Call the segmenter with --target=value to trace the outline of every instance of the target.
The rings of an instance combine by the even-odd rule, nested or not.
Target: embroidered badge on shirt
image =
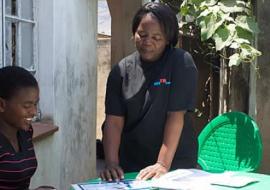
[[[154,82],[154,86],[168,85],[172,84],[171,83],[169,80],[168,82],[166,78],[161,78],[163,79],[159,79],[159,81]]]

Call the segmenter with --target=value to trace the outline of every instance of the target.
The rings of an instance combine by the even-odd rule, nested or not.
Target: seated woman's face
[[[3,107],[2,120],[4,120],[9,126],[14,127],[18,129],[28,130],[30,125],[33,118],[37,113],[37,104],[39,100],[39,89],[35,87],[27,87],[19,89],[18,89],[14,95],[8,100],[5,100],[5,104]]]
[[[161,57],[165,48],[168,43],[164,32],[156,17],[148,12],[142,19],[134,35],[135,44],[138,51],[143,61],[155,61]]]

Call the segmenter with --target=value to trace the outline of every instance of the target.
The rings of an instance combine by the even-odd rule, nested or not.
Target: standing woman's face
[[[165,48],[168,43],[164,31],[158,21],[156,17],[149,13],[142,18],[142,19],[134,35],[135,44],[138,51],[140,55],[142,60],[147,61],[155,61],[161,57]]]

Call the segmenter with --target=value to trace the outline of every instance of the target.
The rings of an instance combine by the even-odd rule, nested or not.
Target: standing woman
[[[123,178],[123,172],[131,172],[140,171],[136,179],[143,179],[156,178],[167,172],[171,169],[184,168],[192,168],[196,167],[197,159],[197,141],[191,124],[190,111],[194,110],[197,84],[197,69],[190,54],[182,49],[174,48],[178,40],[178,24],[176,16],[168,6],[160,3],[148,3],[138,10],[133,19],[132,26],[133,36],[137,51],[121,60],[112,70],[108,78],[106,96],[105,107],[106,117],[103,128],[103,140],[106,166],[100,175],[103,180],[118,180]]]
[[[22,68],[13,66],[8,66],[0,69],[0,189],[24,190],[29,188],[30,180],[37,167],[37,162],[32,142],[33,130],[31,126],[31,122],[33,118],[37,113],[37,104],[39,100],[39,88],[36,80],[29,72]]]

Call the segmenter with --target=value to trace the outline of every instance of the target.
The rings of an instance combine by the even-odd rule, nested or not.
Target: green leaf
[[[234,49],[238,49],[240,46],[240,44],[235,42],[233,42],[232,44],[231,42],[230,48]]]
[[[243,60],[248,61],[252,59],[251,50],[248,46],[245,46],[241,45],[240,48],[241,46],[240,50],[241,48],[240,58]]]
[[[259,29],[254,17],[242,16],[237,16],[235,20],[237,25],[242,28],[249,31],[249,32],[254,33],[258,33],[259,31]]]
[[[227,27],[230,31],[232,35],[235,35],[236,31],[236,25],[234,24],[230,24],[228,25],[227,26]]]
[[[236,0],[236,2],[238,5],[247,6],[245,7],[250,7],[250,2],[246,2],[241,0]]]
[[[211,13],[212,12],[208,9],[204,9],[206,10],[202,11],[198,17],[205,17]]]
[[[190,0],[190,3],[195,5],[198,6],[205,0]]]
[[[180,13],[182,17],[183,15],[183,20],[187,19],[186,20],[188,21],[186,22],[191,22],[186,18],[188,17],[197,17],[198,11],[194,5],[186,4],[182,4],[180,9]]]
[[[250,43],[253,39],[253,35],[250,31],[246,30],[241,27],[240,28],[237,24],[236,29],[238,39],[239,38],[248,40]]]
[[[208,7],[209,11],[215,14],[220,13],[222,13],[220,11],[220,7],[218,6],[210,6],[212,7]]]
[[[232,13],[242,12],[246,11],[246,9],[245,11],[246,7],[242,7],[244,6],[238,3],[236,2],[238,1],[232,0],[222,0],[217,4],[219,5],[221,10],[224,12],[229,13],[227,12]]]
[[[238,6],[245,8],[244,9],[244,11],[242,12],[244,12],[248,15],[252,15],[252,8],[251,1],[250,0],[246,2],[247,1],[237,0],[236,2]]]
[[[180,11],[180,15],[185,16],[189,13],[189,9],[188,5],[183,5],[182,7],[181,5]]]
[[[241,59],[246,59],[244,60],[250,61],[254,60],[256,57],[261,55],[261,52],[256,49],[250,45],[248,44],[241,44],[240,49],[241,47],[241,51],[240,55]]]
[[[217,4],[217,0],[207,0],[203,1],[200,5],[201,6],[212,6],[216,4]]]
[[[238,38],[234,38],[234,41],[239,44],[244,44],[242,43],[250,44],[250,41],[246,40],[248,39]]]
[[[204,41],[208,39],[213,35],[215,31],[215,27],[214,26],[216,22],[217,18],[214,14],[210,14],[206,16],[204,20],[201,20],[199,24],[200,24],[201,30],[201,37],[202,41]]]
[[[219,27],[216,32],[213,36],[213,38],[215,42],[216,46],[216,50],[218,51],[231,44],[232,40],[232,36],[229,29],[225,26],[221,27]]]
[[[234,23],[234,19],[232,17],[228,16],[227,18],[226,16],[226,21]],[[230,14],[229,12],[228,14]]]
[[[200,19],[200,23],[199,24],[201,28],[201,37],[202,41],[204,41],[208,39],[213,36],[213,35],[218,28],[223,24],[225,16],[223,18],[219,15],[213,14],[215,13],[210,13],[209,15],[205,17],[199,18]]]
[[[230,19],[234,20],[230,17],[230,14],[228,13],[224,13],[221,11],[218,12],[218,16],[221,20],[221,24],[220,22],[221,25],[225,23],[225,22],[228,23],[227,21],[230,21]]]
[[[229,57],[229,65],[230,67],[235,65],[236,66],[240,65],[241,61],[240,56],[238,53],[237,53],[233,54],[233,55]]]
[[[236,1],[237,0],[221,0],[218,2],[228,6],[233,6],[237,4]]]
[[[245,47],[244,48],[241,44],[241,48],[240,59],[246,62],[251,62],[255,60],[255,58],[261,55],[261,52],[249,45],[245,44]]]

